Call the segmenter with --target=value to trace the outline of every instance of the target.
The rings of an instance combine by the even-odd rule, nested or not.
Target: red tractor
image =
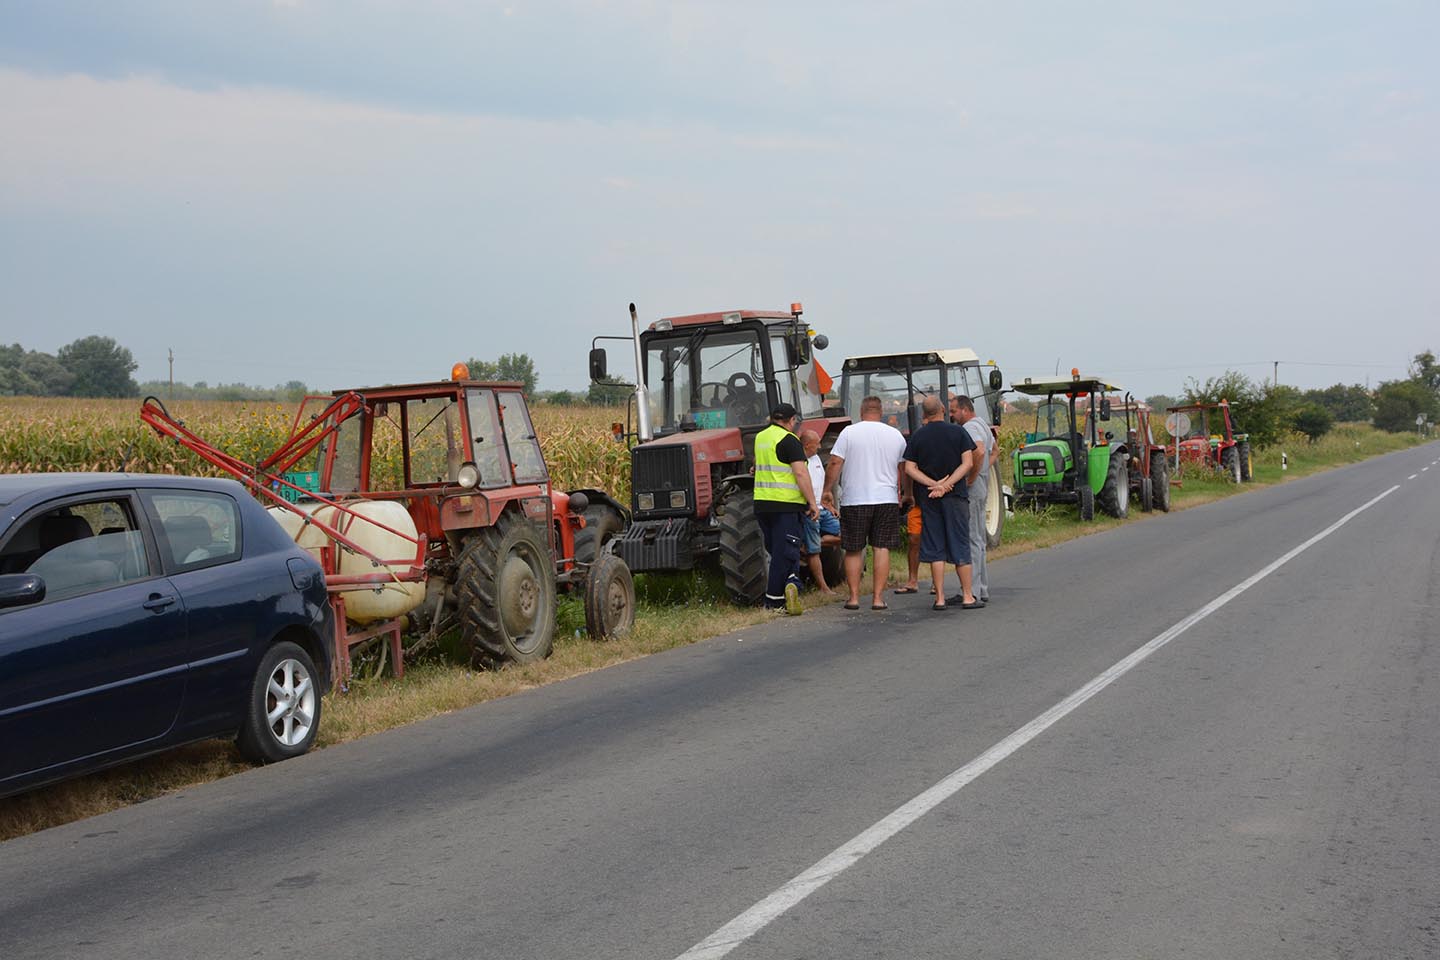
[[[520,384],[472,381],[461,363],[448,381],[338,392],[332,397],[307,397],[298,412],[289,441],[257,466],[238,461],[190,433],[152,397],[142,408],[142,420],[229,472],[274,504],[272,512],[302,546],[313,547],[325,567],[337,608],[337,664],[346,665],[349,645],[388,630],[397,656],[402,627],[423,628],[433,634],[457,623],[478,667],[539,660],[550,655],[555,632],[557,591],[583,590],[587,624],[596,639],[623,634],[634,622],[632,576],[622,560],[603,548],[600,517],[626,516],[626,509],[600,490],[560,491],[553,487]],[[350,632],[351,626],[385,619],[381,626]]]
[[[1220,473],[1233,483],[1250,482],[1253,478],[1253,457],[1248,434],[1236,432],[1231,417],[1228,401],[1222,400],[1217,403],[1196,403],[1168,407],[1166,425],[1174,445],[1171,451],[1178,472],[1182,463],[1197,464]]]
[[[1170,473],[1165,446],[1156,440],[1150,424],[1151,407],[1128,393],[1102,398],[1102,406],[1108,404],[1111,419],[1108,427],[1123,422],[1126,433],[1122,441],[1130,460],[1129,476],[1131,497],[1139,503],[1141,510],[1147,512],[1153,509],[1169,512],[1171,504]],[[1107,426],[1099,426],[1101,433],[1108,435]]]
[[[614,539],[613,549],[634,572],[690,570],[710,558],[717,558],[727,589],[738,603],[757,604],[764,595],[768,561],[753,506],[753,452],[755,435],[767,426],[769,410],[783,402],[797,407],[806,429],[821,436],[822,460],[849,419],[823,403],[831,380],[811,354],[828,343],[801,320],[802,306],[796,302],[787,310],[741,310],[666,317],[641,330],[634,304],[630,304],[632,336],[595,338],[632,341],[637,371],[633,413],[628,409],[625,430],[616,437],[632,443],[632,516],[628,527]],[[606,351],[592,345],[589,371],[594,381],[608,381]],[[821,553],[827,576],[838,576],[842,557],[836,547]]]

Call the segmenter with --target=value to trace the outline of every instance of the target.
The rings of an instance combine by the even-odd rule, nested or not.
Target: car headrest
[[[56,515],[43,518],[39,533],[40,548],[46,552],[69,542],[93,536],[93,531],[88,522],[82,517],[70,515]]]
[[[185,562],[187,556],[197,549],[209,546],[213,541],[212,531],[208,522],[201,516],[175,516],[164,521],[164,529],[171,546],[173,557],[178,562]]]

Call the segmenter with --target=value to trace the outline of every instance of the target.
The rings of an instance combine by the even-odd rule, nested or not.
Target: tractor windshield
[[[1068,440],[1072,432],[1072,425],[1068,400],[1062,399],[1049,399],[1037,405],[1035,439],[1055,438]]]
[[[914,423],[917,429],[923,418],[920,405],[927,396],[942,397],[941,375],[938,367],[925,368],[912,368],[908,381],[905,369],[896,370],[892,369],[847,373],[845,380],[844,408],[854,416],[858,414],[863,399],[869,396],[879,397],[882,405],[882,420],[907,433],[911,428],[909,408],[913,407]]]
[[[645,353],[645,378],[650,397],[652,423],[657,431],[678,431],[683,417],[691,416],[699,429],[760,424],[767,418],[769,406],[766,395],[766,367],[759,337],[752,329],[716,330],[700,329],[691,334],[648,340]],[[793,386],[780,394],[793,402]]]

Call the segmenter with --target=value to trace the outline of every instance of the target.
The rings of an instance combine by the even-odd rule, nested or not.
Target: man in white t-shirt
[[[985,513],[992,465],[998,453],[990,425],[976,413],[972,398],[965,395],[954,395],[950,401],[951,419],[965,428],[976,444],[978,454],[971,472],[965,479],[969,490],[969,530],[972,571],[971,576],[973,595],[983,603],[988,603],[990,592],[985,558],[986,544]]]
[[[899,548],[899,492],[904,475],[905,438],[900,431],[882,421],[882,403],[878,397],[865,397],[860,408],[861,419],[842,430],[832,449],[826,469],[825,493],[832,496],[836,485],[840,486],[841,545],[846,554],[845,567],[849,594],[845,609],[858,610],[864,549],[868,545],[874,548],[875,567],[873,585],[872,610],[888,609],[882,595],[889,576],[889,550]]]

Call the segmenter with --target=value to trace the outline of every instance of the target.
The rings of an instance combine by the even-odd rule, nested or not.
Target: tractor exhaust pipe
[[[649,393],[644,382],[639,324],[636,306],[633,302],[628,305],[632,324],[632,340],[634,351],[636,378],[635,396],[637,405],[637,429],[638,437],[641,442],[647,442],[654,438],[649,409]]]

